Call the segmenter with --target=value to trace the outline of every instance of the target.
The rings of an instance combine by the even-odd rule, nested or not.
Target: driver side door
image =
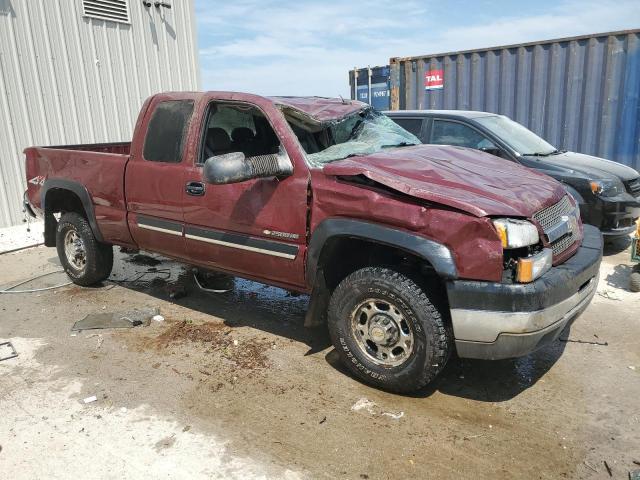
[[[304,262],[306,242],[308,172],[299,151],[290,144],[285,146],[282,138],[271,123],[271,119],[281,114],[274,106],[269,115],[265,112],[270,106],[230,100],[213,100],[207,103],[198,151],[194,156],[194,162],[185,173],[186,186],[183,197],[186,247],[189,257],[201,265],[258,280],[267,279],[284,287],[304,285]],[[268,160],[270,155],[287,154],[294,165],[293,175],[281,179],[273,177],[251,179],[243,182],[221,185],[207,184],[202,176],[205,159],[234,152],[241,152],[248,158],[260,157]],[[279,131],[287,127],[279,124]]]

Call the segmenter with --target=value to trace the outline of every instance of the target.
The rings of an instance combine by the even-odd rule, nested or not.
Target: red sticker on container
[[[425,79],[424,81],[425,89],[428,90],[442,89],[444,84],[444,79],[443,70],[431,70],[425,72]]]

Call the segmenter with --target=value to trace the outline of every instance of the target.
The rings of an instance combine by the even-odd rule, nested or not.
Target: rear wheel
[[[332,294],[328,315],[328,324],[333,343],[343,362],[358,378],[377,387],[396,392],[408,392],[416,390],[431,382],[443,368],[448,359],[451,347],[451,334],[444,321],[442,314],[421,288],[407,276],[387,268],[369,267],[354,272],[344,279]]]
[[[113,264],[113,250],[111,246],[97,241],[86,219],[78,213],[70,212],[62,215],[58,223],[56,233],[56,245],[59,258],[64,270],[74,283],[84,286],[92,285],[106,279],[110,275]]]

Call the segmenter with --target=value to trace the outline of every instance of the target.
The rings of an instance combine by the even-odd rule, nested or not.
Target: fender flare
[[[331,218],[321,222],[313,232],[309,244],[307,258],[307,281],[310,285],[315,282],[322,250],[328,240],[337,237],[357,238],[400,249],[412,254],[429,262],[440,276],[446,279],[454,279],[458,276],[454,258],[449,248],[442,244],[418,235],[391,227],[381,225],[353,219],[341,218]]]
[[[94,235],[99,242],[104,242],[104,239],[100,231],[97,223],[93,204],[89,193],[86,187],[80,183],[64,179],[54,179],[46,179],[41,190],[41,207],[46,219],[46,197],[49,190],[54,189],[67,190],[75,194],[80,200],[85,211],[89,224]]]

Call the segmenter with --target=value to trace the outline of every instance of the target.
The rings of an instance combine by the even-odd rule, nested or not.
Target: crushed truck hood
[[[353,157],[327,164],[323,168],[324,174],[335,176],[351,176],[362,175],[389,188],[410,196],[465,211],[476,216],[499,216],[530,217],[536,212],[559,201],[565,193],[562,185],[549,177],[509,161],[475,150],[458,147],[431,145],[419,145],[411,147],[394,148],[370,155]]]

